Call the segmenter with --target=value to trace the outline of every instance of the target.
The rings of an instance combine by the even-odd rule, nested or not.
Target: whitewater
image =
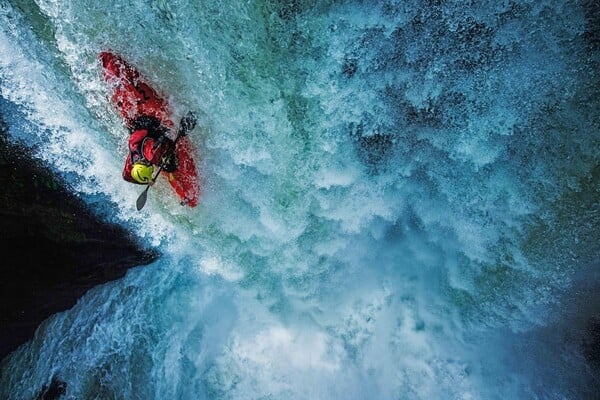
[[[31,399],[55,377],[67,384],[65,399],[591,399],[600,392],[600,376],[584,345],[591,318],[600,316],[600,188],[599,3],[569,0],[463,2],[437,0],[379,1],[284,1],[0,0],[0,94],[10,139],[24,143],[104,220],[121,224],[146,245],[159,249],[163,255],[150,265],[133,267],[124,278],[91,289],[70,309],[52,316],[39,327],[33,339],[9,355],[1,365],[0,398]],[[200,117],[191,138],[196,146],[203,191],[198,208],[181,207],[163,179],[150,190],[147,204],[140,213],[134,207],[141,188],[120,178],[127,150],[127,131],[108,99],[97,56],[107,48],[120,54],[170,100],[176,121],[190,109]]]

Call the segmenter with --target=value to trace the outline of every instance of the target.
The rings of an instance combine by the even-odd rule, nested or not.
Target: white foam
[[[431,46],[446,43],[430,41],[428,27],[449,28],[447,39],[469,27],[486,30],[469,19],[498,12],[493,3],[478,5],[468,16],[448,3],[425,9],[418,4],[335,5],[306,9],[285,22],[278,17],[278,4],[204,4],[185,2],[148,7],[143,1],[123,3],[40,1],[41,6],[55,25],[57,45],[73,76],[66,78],[51,68],[32,38],[4,27],[0,36],[2,95],[23,108],[36,125],[48,131],[48,160],[62,171],[80,173],[79,192],[104,194],[120,206],[119,215],[168,255],[151,268],[132,271],[126,279],[92,292],[74,309],[53,320],[40,339],[10,361],[22,386],[40,384],[54,371],[69,379],[69,389],[78,394],[91,380],[124,396],[135,382],[156,398],[284,398],[288,399],[486,398],[487,392],[507,399],[531,389],[501,345],[488,349],[489,327],[502,326],[519,333],[543,321],[538,312],[551,303],[556,275],[535,269],[522,246],[529,217],[544,218],[534,198],[509,150],[520,150],[513,139],[530,111],[510,102],[526,98],[530,105],[553,93],[541,84],[533,101],[528,90],[534,87],[528,66],[543,67],[544,51],[530,59],[522,40],[492,37],[492,42],[514,46],[500,54],[516,62],[490,60],[484,69],[466,72],[454,67],[453,47],[445,54],[431,54]],[[146,208],[139,214],[132,208],[139,191],[120,178],[125,137],[118,117],[98,117],[108,127],[100,128],[77,103],[81,97],[99,115],[110,110],[96,70],[95,53],[108,42],[127,53],[154,82],[181,103],[178,114],[188,107],[206,112],[205,122],[191,137],[202,151],[204,197],[196,209],[180,208],[164,181],[153,187]],[[456,92],[465,97],[455,108],[436,101]],[[360,139],[375,133],[393,138],[380,146]],[[121,11],[115,21],[96,18],[114,5]],[[430,18],[420,31],[417,17],[439,10],[441,19]],[[356,72],[343,74],[344,62],[356,58]],[[395,38],[408,30],[420,36],[404,43]],[[439,128],[443,117],[456,118],[455,125]],[[561,71],[562,61],[542,73]],[[453,108],[442,116],[434,106]],[[540,176],[556,187],[538,164]],[[552,14],[552,3],[545,3],[545,12]]]

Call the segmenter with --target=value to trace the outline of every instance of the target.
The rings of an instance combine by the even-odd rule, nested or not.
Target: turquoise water
[[[593,1],[481,2],[467,6],[462,2],[426,1],[393,2],[329,1],[256,2],[4,0],[0,5],[0,95],[20,111],[27,121],[8,119],[14,140],[30,139],[31,145],[46,144],[40,156],[101,214],[119,207],[108,216],[165,254],[152,265],[132,269],[124,279],[92,289],[71,309],[45,320],[34,339],[10,355],[2,365],[0,396],[9,399],[30,399],[54,377],[67,383],[66,399],[528,399],[589,398],[599,391],[598,373],[583,347],[588,318],[600,314],[598,169],[600,149],[598,7]],[[109,103],[96,55],[109,48],[126,57],[171,102],[177,118],[194,109],[201,119],[193,134],[204,187],[200,206],[194,209],[181,207],[164,181],[155,186],[142,213],[134,210],[139,188],[120,179],[126,150],[126,130]]]

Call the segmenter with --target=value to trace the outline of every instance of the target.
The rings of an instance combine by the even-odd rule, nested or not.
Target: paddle
[[[180,123],[180,129],[178,130],[178,134],[174,142],[176,143],[180,138],[186,135],[189,131],[193,130],[196,124],[196,118],[194,114],[190,111],[187,115],[183,117]],[[144,206],[147,200],[147,195],[149,188],[153,185],[148,184],[142,193],[141,193],[136,202],[136,207],[139,212]],[[153,184],[158,177],[163,167],[164,166],[160,165],[158,170],[154,177],[152,178],[151,183]]]
[[[144,206],[146,202],[147,198],[147,194],[149,189],[152,185],[147,183],[146,187],[142,193],[141,193],[136,202],[136,207],[139,212]],[[162,169],[162,165],[161,165],[158,170],[155,176],[152,178],[151,183],[153,184],[158,177]]]

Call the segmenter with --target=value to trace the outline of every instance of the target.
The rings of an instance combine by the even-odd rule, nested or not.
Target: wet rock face
[[[70,192],[47,169],[29,155],[24,148],[7,140],[6,127],[0,117],[0,226],[2,249],[0,268],[0,359],[31,338],[38,325],[52,314],[68,309],[89,289],[95,286],[124,276],[128,268],[149,263],[158,256],[157,252],[143,248],[122,227],[102,222],[90,212],[85,203]]]
[[[35,400],[56,400],[61,398],[66,393],[67,385],[65,382],[61,381],[55,377],[53,377],[50,384],[43,387],[36,396]]]
[[[600,315],[597,315],[590,318],[587,322],[582,340],[582,349],[585,357],[588,362],[600,376]]]

